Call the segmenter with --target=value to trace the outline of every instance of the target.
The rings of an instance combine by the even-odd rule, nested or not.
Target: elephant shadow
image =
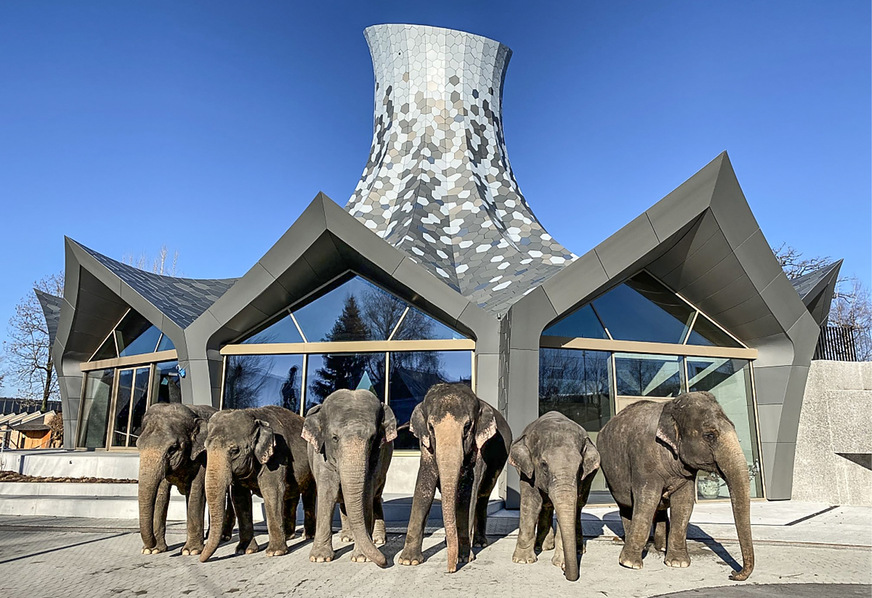
[[[738,572],[742,567],[723,545],[695,524],[689,524],[687,530],[687,538],[702,543],[714,553],[725,563]],[[606,527],[622,542],[624,535],[624,530],[618,510],[606,513],[601,520],[591,515],[583,518],[585,526],[585,536],[596,530],[596,521],[601,521],[598,532],[590,535],[600,536]],[[646,544],[646,553],[648,547]]]

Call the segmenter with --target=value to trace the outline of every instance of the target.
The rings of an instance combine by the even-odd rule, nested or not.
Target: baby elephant
[[[511,447],[509,462],[518,469],[521,478],[520,485],[521,496],[519,534],[512,560],[517,563],[531,563],[537,560],[535,549],[540,546],[548,549],[556,543],[552,563],[563,568],[567,580],[574,581],[579,578],[577,551],[583,547],[580,512],[588,498],[593,478],[600,465],[600,455],[584,428],[559,412],[550,411],[527,426],[522,435]],[[555,543],[553,535],[552,518],[556,510],[558,529]]]
[[[397,433],[396,419],[390,407],[381,403],[373,393],[367,390],[338,390],[327,397],[322,405],[313,407],[308,411],[301,437],[309,442],[308,459],[318,487],[316,533],[310,556],[311,562],[327,562],[333,560],[332,535],[332,517],[335,504],[339,500],[343,514],[343,532],[347,533],[346,522],[355,542],[351,561],[358,562],[372,561],[382,568],[387,565],[386,557],[375,547],[386,542],[382,495]]]

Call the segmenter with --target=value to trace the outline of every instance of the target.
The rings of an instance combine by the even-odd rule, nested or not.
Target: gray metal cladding
[[[388,243],[400,249],[467,298],[493,314],[505,312],[513,303],[576,258],[546,232],[530,209],[515,180],[506,151],[502,121],[502,85],[512,50],[496,41],[464,32],[419,25],[375,25],[364,30],[372,56],[375,78],[374,132],[370,155],[359,182],[345,209]]]

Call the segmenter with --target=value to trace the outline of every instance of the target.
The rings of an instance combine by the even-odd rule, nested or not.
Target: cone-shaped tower
[[[541,283],[576,257],[550,237],[532,213],[514,178],[505,148],[501,111],[503,82],[511,51],[496,41],[459,31],[417,25],[377,25],[365,29],[375,72],[374,134],[370,156],[347,210],[390,244],[401,249],[467,297],[493,313],[501,313],[525,293]]]

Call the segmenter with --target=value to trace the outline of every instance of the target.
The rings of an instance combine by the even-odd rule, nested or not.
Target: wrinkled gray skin
[[[343,537],[353,539],[355,545],[350,559],[355,562],[373,561],[380,567],[386,567],[386,559],[377,546],[387,543],[382,501],[382,495],[397,433],[396,419],[391,409],[380,402],[374,394],[367,390],[338,390],[327,397],[322,404],[311,408],[307,413],[302,434],[303,438],[309,442],[308,458],[318,487],[316,533],[310,556],[312,562],[330,562],[334,556],[332,544],[332,522],[334,506],[339,501],[342,510]]]
[[[137,440],[140,458],[138,491],[140,530],[143,543],[142,554],[157,554],[167,550],[165,534],[167,513],[172,485],[186,498],[187,516],[187,539],[182,551],[182,555],[196,555],[202,551],[204,544],[205,493],[204,486],[206,455],[203,451],[208,419],[217,411],[210,406],[198,405],[172,404],[153,404],[144,415],[142,432]],[[234,523],[233,510],[229,509],[224,519],[222,537],[229,539]]]
[[[507,459],[512,439],[510,428],[501,414],[494,408],[480,399],[465,384],[437,384],[429,389],[423,401],[413,410],[409,427],[420,442],[421,456],[405,545],[397,561],[403,565],[418,565],[424,561],[422,546],[424,526],[438,486],[441,492],[443,520],[446,536],[448,572],[456,571],[458,559],[470,561],[474,559],[470,543],[471,535],[476,546],[487,546],[486,523],[488,498]]]
[[[563,568],[567,580],[574,581],[579,577],[577,551],[583,548],[580,513],[588,498],[592,481],[600,463],[599,453],[583,427],[555,410],[543,415],[526,427],[521,437],[512,444],[508,461],[519,470],[520,478],[520,520],[517,544],[512,558],[515,563],[536,563],[536,548],[549,549],[556,546],[552,564]],[[558,531],[555,542],[552,521],[555,510],[557,515]]]
[[[597,441],[602,460],[601,465],[611,492],[620,508],[625,534],[625,543],[619,559],[621,565],[636,569],[642,568],[642,552],[648,540],[652,524],[655,523],[655,549],[666,550],[665,564],[672,567],[688,567],[691,561],[686,546],[686,532],[694,504],[696,472],[700,470],[718,473],[728,484],[744,567],[730,576],[732,580],[742,581],[748,578],[755,566],[750,521],[750,491],[747,465],[734,427],[712,395],[706,392],[685,393],[668,403],[638,402],[620,412],[603,427]]]
[[[251,492],[263,497],[269,540],[266,552],[268,557],[287,553],[286,538],[294,538],[297,504],[302,494],[305,518],[304,523],[306,538],[314,536],[315,483],[307,459],[307,444],[301,437],[303,417],[277,405],[257,408],[221,410],[210,419],[205,446],[208,455],[205,480],[206,494],[212,521],[222,520],[225,508],[223,494],[230,488],[239,528],[239,543],[236,548],[236,554],[257,552],[259,548],[254,538]],[[213,554],[219,543],[220,537],[211,529],[200,559],[203,563]]]

